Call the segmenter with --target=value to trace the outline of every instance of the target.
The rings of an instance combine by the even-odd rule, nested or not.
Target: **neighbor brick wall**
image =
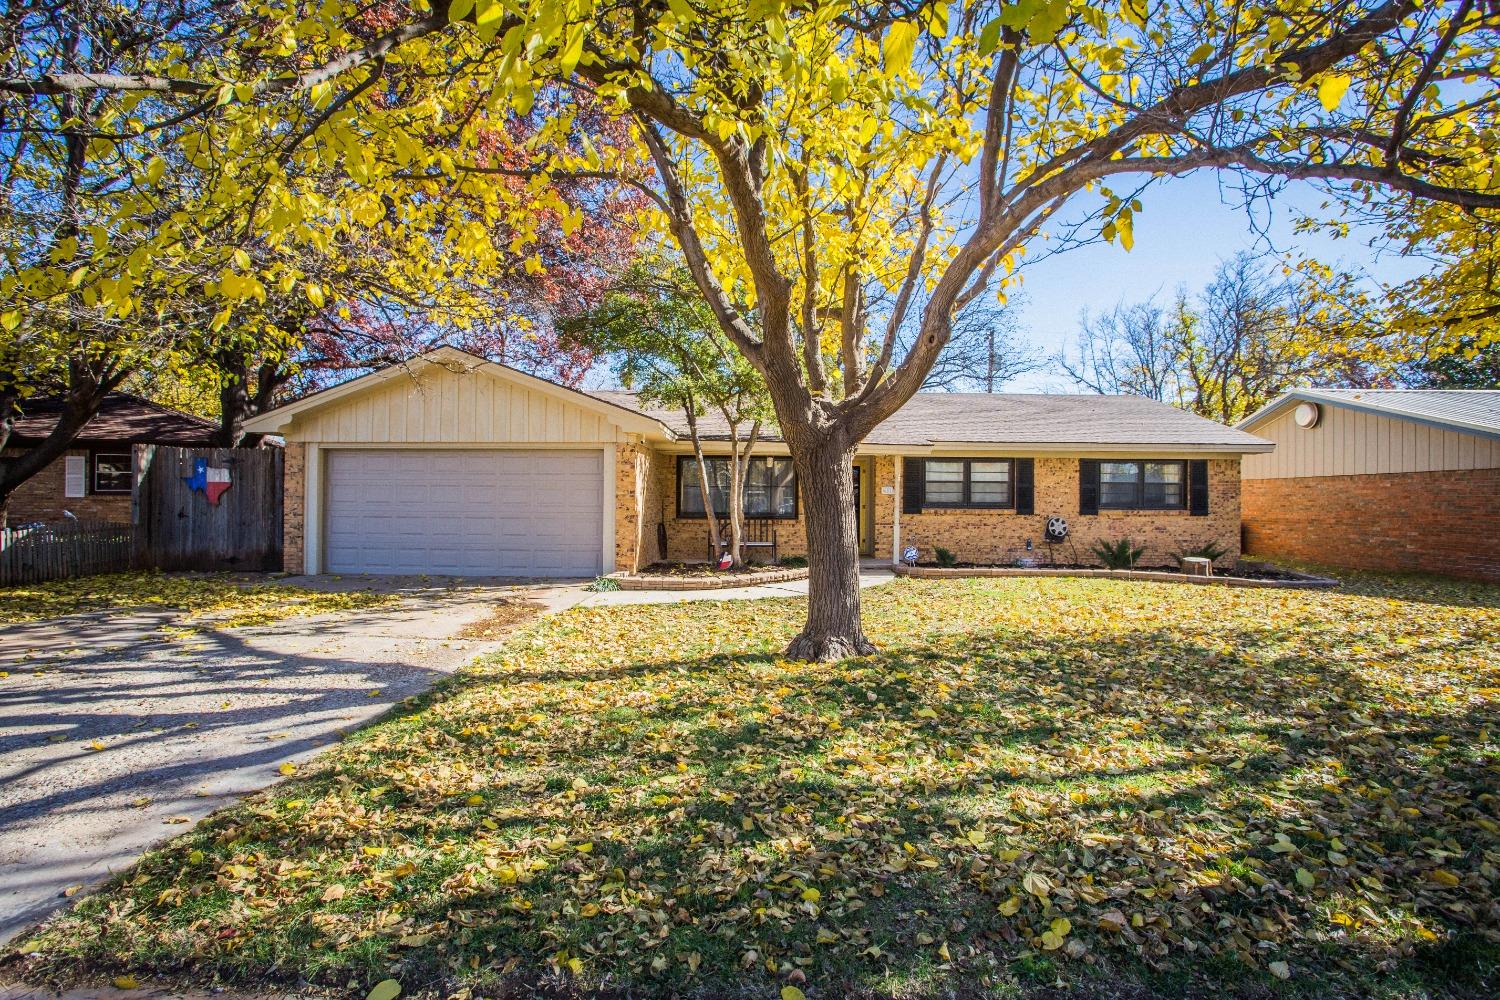
[[[1047,517],[1062,515],[1070,525],[1070,542],[1055,548],[1056,561],[1098,565],[1092,544],[1127,537],[1145,548],[1142,565],[1175,565],[1174,554],[1212,542],[1227,552],[1217,565],[1231,567],[1240,557],[1240,488],[1238,459],[1210,459],[1210,515],[1196,518],[1183,511],[1107,511],[1087,517],[1078,514],[1078,458],[1036,458],[1035,463],[1036,515],[1020,516],[1009,510],[934,510],[919,515],[901,514],[901,545],[917,545],[924,560],[933,559],[933,546],[942,545],[964,562],[1011,563],[1025,554],[1025,542],[1030,537],[1037,559],[1047,555],[1043,534]],[[669,560],[703,561],[707,554],[707,529],[703,519],[675,518],[675,456],[663,455],[657,469],[656,486],[667,520]],[[874,559],[890,560],[894,517],[900,501],[899,488],[885,494],[884,487],[895,487],[895,470],[900,457],[883,455],[874,458]],[[806,554],[805,522],[800,520],[776,521],[780,556]]]
[[[24,483],[11,495],[5,511],[6,522],[13,526],[36,521],[55,522],[63,520],[65,509],[84,521],[98,522],[130,523],[132,519],[131,495],[127,494],[93,494],[78,498],[64,498],[65,458],[59,458]],[[11,458],[25,453],[21,449],[8,449],[2,457]],[[86,449],[74,449],[65,454],[89,456]]]
[[[1244,486],[1246,552],[1256,557],[1293,559],[1344,568],[1396,571],[1422,571],[1500,581],[1500,469],[1246,480]]]
[[[901,515],[901,545],[919,547],[922,561],[933,559],[935,545],[949,549],[963,562],[1011,564],[1026,554],[1026,540],[1033,541],[1032,557],[1043,559],[1050,553],[1057,562],[1099,565],[1091,549],[1098,542],[1128,538],[1144,549],[1141,566],[1173,566],[1175,554],[1213,542],[1227,553],[1215,565],[1231,567],[1240,557],[1240,488],[1238,459],[1209,459],[1209,516],[1194,517],[1183,511],[1105,511],[1089,516],[1079,515],[1079,458],[1035,458],[1035,515],[1023,516],[1011,510],[937,510]],[[1069,541],[1051,548],[1044,540],[1046,520],[1052,516],[1062,516],[1069,524]],[[887,557],[891,549],[890,526],[887,522],[877,540],[877,552]],[[881,466],[892,476],[896,459],[882,457]]]
[[[307,444],[289,441],[284,445],[283,540],[283,569],[286,573],[305,573],[304,555],[305,489]]]

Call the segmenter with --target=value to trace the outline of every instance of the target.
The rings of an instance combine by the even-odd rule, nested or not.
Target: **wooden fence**
[[[67,522],[0,528],[0,586],[138,569],[275,571],[282,566],[282,452],[280,448],[224,449],[149,446],[137,448],[132,524]],[[228,470],[229,486],[211,502],[207,490],[195,484],[195,465],[200,459],[212,470]]]
[[[143,449],[139,461],[135,519],[143,534],[142,551],[149,564],[161,569],[272,571],[282,569],[282,490],[283,456],[281,448],[227,449],[156,446]],[[190,487],[197,460],[203,460],[210,469],[228,469],[230,487],[212,504],[204,490]]]
[[[0,585],[28,584],[48,580],[127,570],[138,565],[137,533],[133,525],[69,521],[57,524],[33,525],[0,529]]]

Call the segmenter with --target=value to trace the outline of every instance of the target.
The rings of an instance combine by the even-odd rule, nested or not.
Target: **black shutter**
[[[1099,460],[1085,460],[1079,460],[1079,514],[1084,515],[1096,515],[1099,510],[1099,498],[1100,464]]]
[[[1034,515],[1034,458],[1014,459],[1015,487],[1015,508],[1018,515]]]
[[[1194,460],[1188,462],[1188,477],[1189,511],[1191,516],[1207,516],[1209,512],[1209,497],[1208,464],[1207,460]]]
[[[903,463],[903,486],[902,513],[911,514],[918,514],[922,512],[925,500],[925,461],[919,458],[904,458]]]

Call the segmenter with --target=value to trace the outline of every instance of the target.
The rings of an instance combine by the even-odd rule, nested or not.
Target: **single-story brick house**
[[[5,513],[9,525],[58,521],[70,514],[84,521],[130,523],[132,519],[132,496],[138,470],[138,445],[193,447],[211,445],[217,426],[211,422],[121,391],[106,395],[97,414],[84,426],[68,452],[21,485],[10,497]],[[14,421],[12,433],[0,461],[14,460],[45,439],[53,431],[61,412],[61,400],[49,398],[26,400],[23,414]]]
[[[575,391],[450,348],[440,349],[301,399],[247,421],[248,432],[281,435],[286,443],[284,539],[288,571],[398,573],[402,572],[575,577],[637,569],[659,560],[702,560],[708,554],[701,492],[687,462],[692,449],[680,414],[642,408],[629,393]],[[931,559],[933,546],[945,546],[965,561],[1008,561],[1042,547],[1048,517],[1066,518],[1071,542],[1057,560],[1091,562],[1094,541],[1130,537],[1148,548],[1142,564],[1167,564],[1174,553],[1213,542],[1225,551],[1221,565],[1239,559],[1241,457],[1271,449],[1266,441],[1153,401],[1127,397],[923,393],[879,427],[861,447],[856,460],[861,548],[866,556],[893,559],[909,544]],[[780,556],[800,554],[806,544],[795,479],[786,449],[773,435],[758,446],[746,498],[750,516],[775,520]],[[706,420],[710,451],[728,453],[720,431]]]
[[[1290,558],[1344,568],[1432,572],[1500,581],[1500,390],[1307,390],[1290,391],[1240,423],[1238,428],[1277,443],[1274,452],[1247,456],[1244,464],[1243,503],[1247,552],[1256,556]]]

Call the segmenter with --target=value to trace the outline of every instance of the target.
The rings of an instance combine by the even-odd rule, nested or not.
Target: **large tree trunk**
[[[837,440],[825,441],[810,447],[792,445],[793,459],[799,482],[803,516],[807,537],[809,568],[809,606],[805,629],[786,647],[786,658],[801,661],[836,661],[847,657],[873,654],[877,650],[862,632],[859,574],[858,532],[852,481],[854,446]]]

